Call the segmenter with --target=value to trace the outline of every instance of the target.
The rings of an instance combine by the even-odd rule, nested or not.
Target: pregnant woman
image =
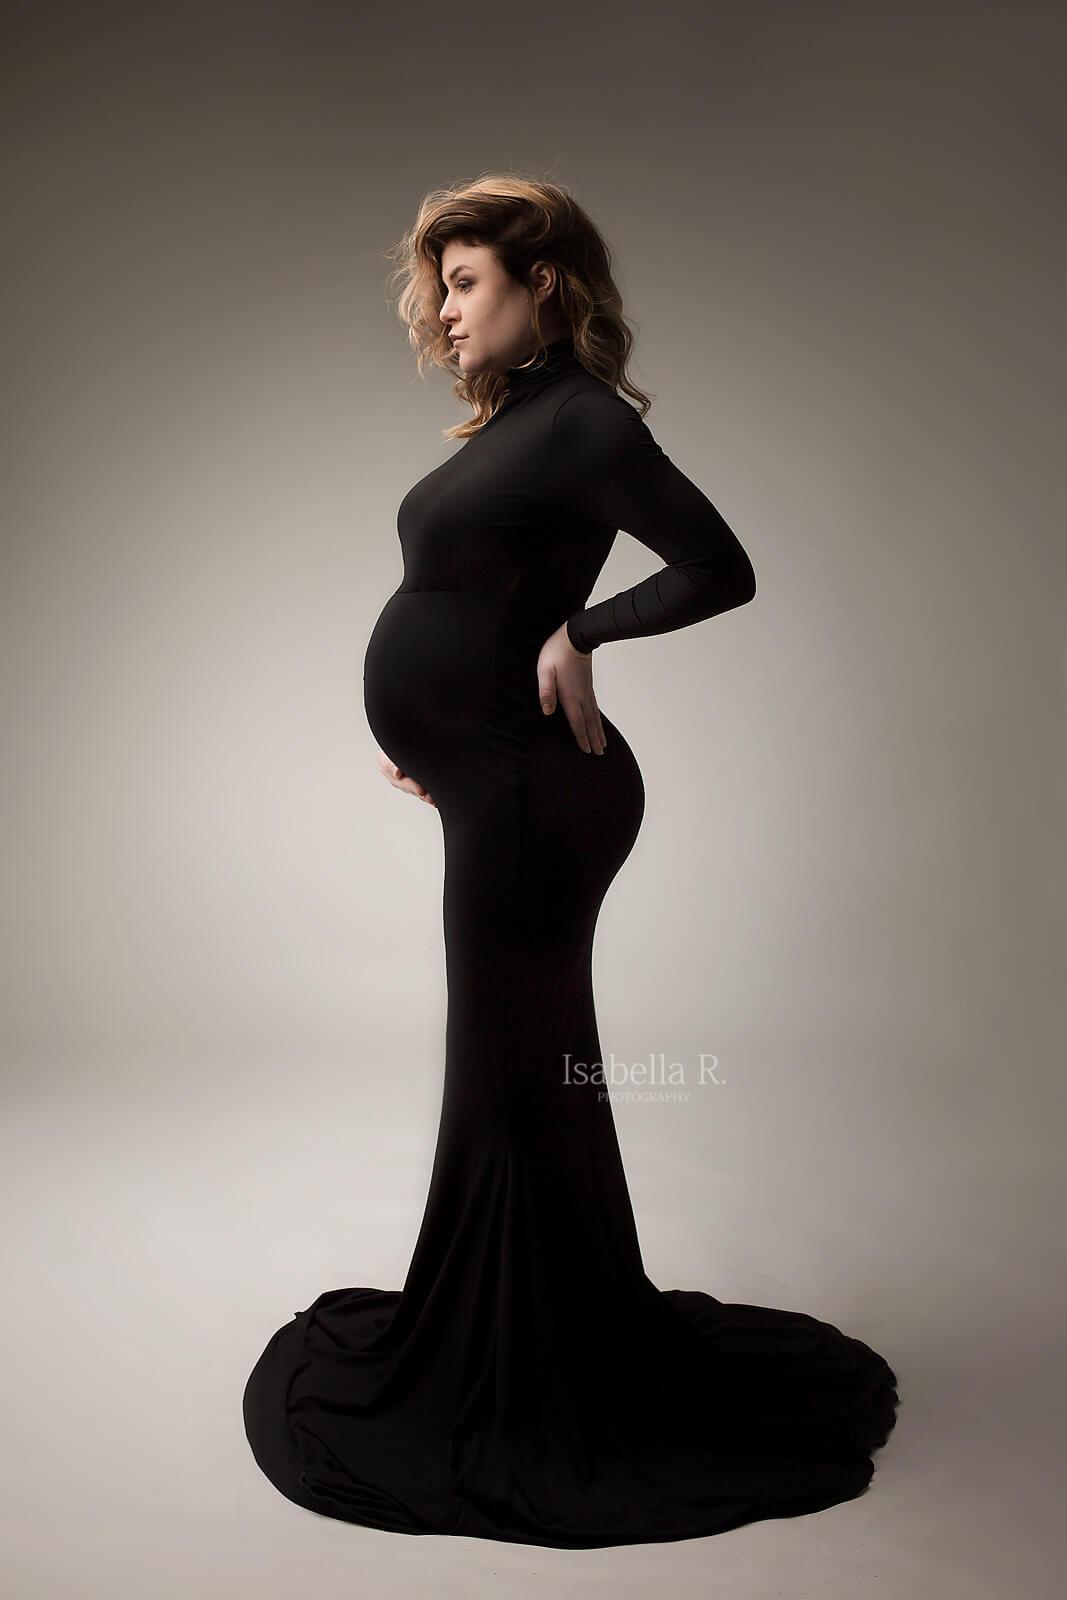
[[[815,1511],[863,1493],[895,1419],[896,1379],[886,1360],[858,1339],[806,1313],[727,1302],[701,1290],[659,1289],[645,1274],[607,1089],[592,990],[591,954],[599,907],[637,838],[645,802],[635,755],[595,700],[592,665],[597,648],[692,625],[752,600],[756,583],[747,553],[703,492],[670,461],[620,387],[648,402],[624,377],[630,337],[600,232],[562,188],[507,176],[429,196],[400,252],[401,311],[420,361],[448,366],[473,415],[448,433],[464,445],[410,490],[397,513],[404,574],[373,629],[364,661],[365,710],[389,779],[437,808],[442,828],[447,999],[442,1110],[425,1211],[402,1289],[343,1287],[326,1290],[271,1337],[245,1386],[244,1423],[257,1462],[282,1495],[315,1512],[393,1532],[450,1534],[574,1548],[704,1536],[762,1518]],[[666,564],[634,587],[589,608],[584,605],[620,528],[637,537]]]

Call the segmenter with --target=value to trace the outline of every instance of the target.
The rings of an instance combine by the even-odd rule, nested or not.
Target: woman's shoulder
[[[580,396],[583,397],[583,408],[590,410],[597,408],[608,410],[616,409],[620,406],[633,410],[629,404],[608,381],[587,370],[583,370],[574,373],[562,387],[559,404],[561,406]]]
[[[552,419],[553,438],[563,444],[572,443],[577,447],[584,448],[594,441],[627,443],[644,425],[639,411],[608,382],[589,372],[574,375],[558,396]]]

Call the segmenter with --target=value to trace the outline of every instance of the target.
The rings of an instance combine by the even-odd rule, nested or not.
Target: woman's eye
[[[457,285],[459,288],[469,287],[471,280],[458,280]]]

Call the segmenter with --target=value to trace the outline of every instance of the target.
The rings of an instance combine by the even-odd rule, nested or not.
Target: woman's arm
[[[698,622],[748,602],[756,593],[754,568],[744,548],[710,500],[663,452],[639,413],[621,396],[607,390],[580,391],[564,401],[554,416],[551,448],[553,488],[558,497],[585,518],[634,535],[668,564],[640,583],[566,619],[568,639],[577,650],[590,654],[601,643],[668,632]]]

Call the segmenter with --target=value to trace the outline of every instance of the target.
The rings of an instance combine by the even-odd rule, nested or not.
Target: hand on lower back
[[[564,623],[542,645],[537,664],[539,696],[543,714],[552,714],[560,704],[580,747],[584,752],[603,754],[607,742],[593,687],[592,672],[592,653],[587,654],[577,651],[571,642]]]

